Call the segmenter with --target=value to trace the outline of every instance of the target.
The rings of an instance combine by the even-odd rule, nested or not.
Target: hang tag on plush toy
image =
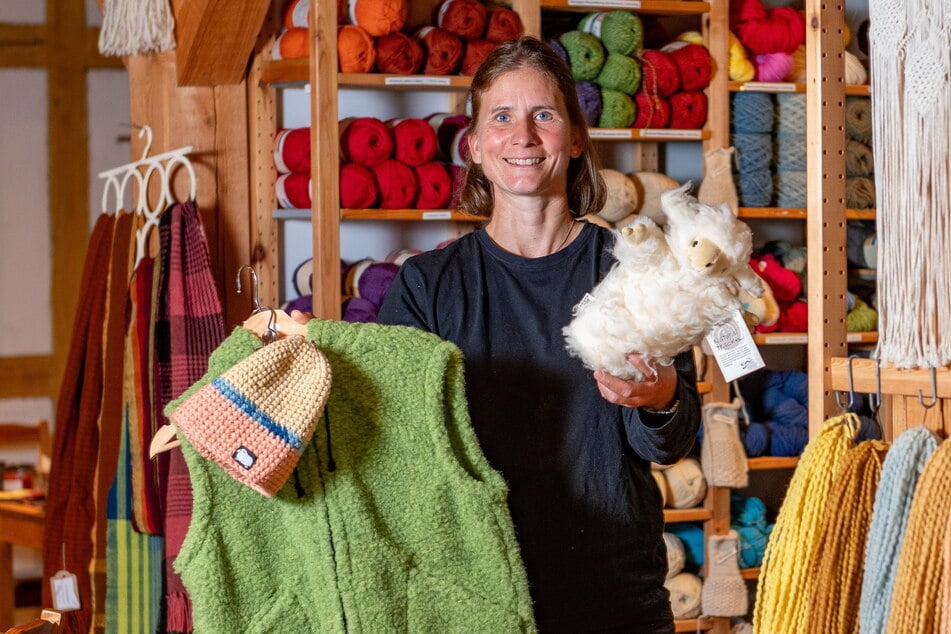
[[[744,320],[740,310],[734,310],[729,319],[714,326],[706,336],[705,340],[718,364],[726,381],[731,382],[764,367],[765,364]]]

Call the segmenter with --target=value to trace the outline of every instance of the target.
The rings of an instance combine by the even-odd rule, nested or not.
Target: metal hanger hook
[[[265,310],[259,299],[259,281],[255,269],[249,264],[243,264],[238,270],[236,276],[236,287],[237,293],[241,293],[241,275],[243,271],[247,269],[253,284],[252,293],[252,302],[254,307],[252,314]]]
[[[931,389],[932,395],[931,400],[928,404],[924,402],[922,390],[919,387],[917,394],[919,403],[923,408],[928,409],[934,407],[938,401],[937,389],[936,368],[931,366],[930,371]]]
[[[856,357],[855,355],[851,355],[848,359],[848,384],[849,388],[848,393],[848,399],[846,403],[842,402],[840,397],[841,391],[834,391],[834,398],[837,405],[843,412],[851,412],[855,402],[854,379],[852,362]]]

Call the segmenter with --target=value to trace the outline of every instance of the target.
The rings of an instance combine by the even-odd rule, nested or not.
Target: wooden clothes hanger
[[[236,278],[237,293],[241,293],[241,275],[244,270],[248,270],[253,282],[252,302],[254,307],[251,315],[242,323],[242,327],[252,332],[266,344],[273,342],[282,337],[301,336],[307,336],[307,325],[295,321],[286,311],[265,306],[260,303],[258,295],[258,281],[257,274],[251,266],[246,264],[239,269]],[[166,423],[155,432],[149,446],[149,455],[150,459],[181,444],[176,435],[175,426]]]

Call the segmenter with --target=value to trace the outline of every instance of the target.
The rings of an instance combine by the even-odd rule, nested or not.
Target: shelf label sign
[[[633,130],[629,129],[596,129],[589,129],[589,137],[592,139],[614,139],[629,140],[633,139]]]
[[[450,220],[452,216],[451,211],[424,211],[422,214],[422,220]]]
[[[742,87],[742,91],[753,91],[772,92],[776,93],[781,92],[797,92],[797,86],[795,83],[783,82],[745,82]]]
[[[568,0],[568,6],[578,6],[585,7],[589,6],[596,7],[613,7],[627,9],[640,9],[642,4],[639,0]]]
[[[660,129],[642,129],[639,135],[643,138],[673,138],[699,140],[702,138],[702,130]]]
[[[739,310],[734,310],[729,319],[714,326],[706,336],[705,340],[712,352],[726,381],[731,382],[764,367],[765,364],[745,322]]]
[[[385,85],[390,86],[402,85],[405,86],[450,86],[450,77],[432,76],[428,77],[424,76],[389,76],[385,78]]]

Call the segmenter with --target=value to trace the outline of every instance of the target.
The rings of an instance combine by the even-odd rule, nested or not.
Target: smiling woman
[[[701,419],[691,354],[680,355],[672,365],[652,367],[631,350],[627,360],[646,377],[643,381],[624,380],[601,372],[592,374],[565,351],[561,330],[571,319],[572,309],[613,267],[613,232],[576,219],[603,206],[605,194],[569,68],[544,41],[525,37],[498,45],[479,68],[471,83],[472,121],[461,210],[489,219],[485,226],[440,249],[416,255],[404,262],[383,303],[378,322],[415,326],[455,343],[464,354],[469,413],[483,452],[509,485],[508,500],[535,608],[535,617],[541,632],[615,631],[674,632],[671,610],[664,584],[666,570],[661,494],[650,471],[650,462],[672,464],[691,449]]]

